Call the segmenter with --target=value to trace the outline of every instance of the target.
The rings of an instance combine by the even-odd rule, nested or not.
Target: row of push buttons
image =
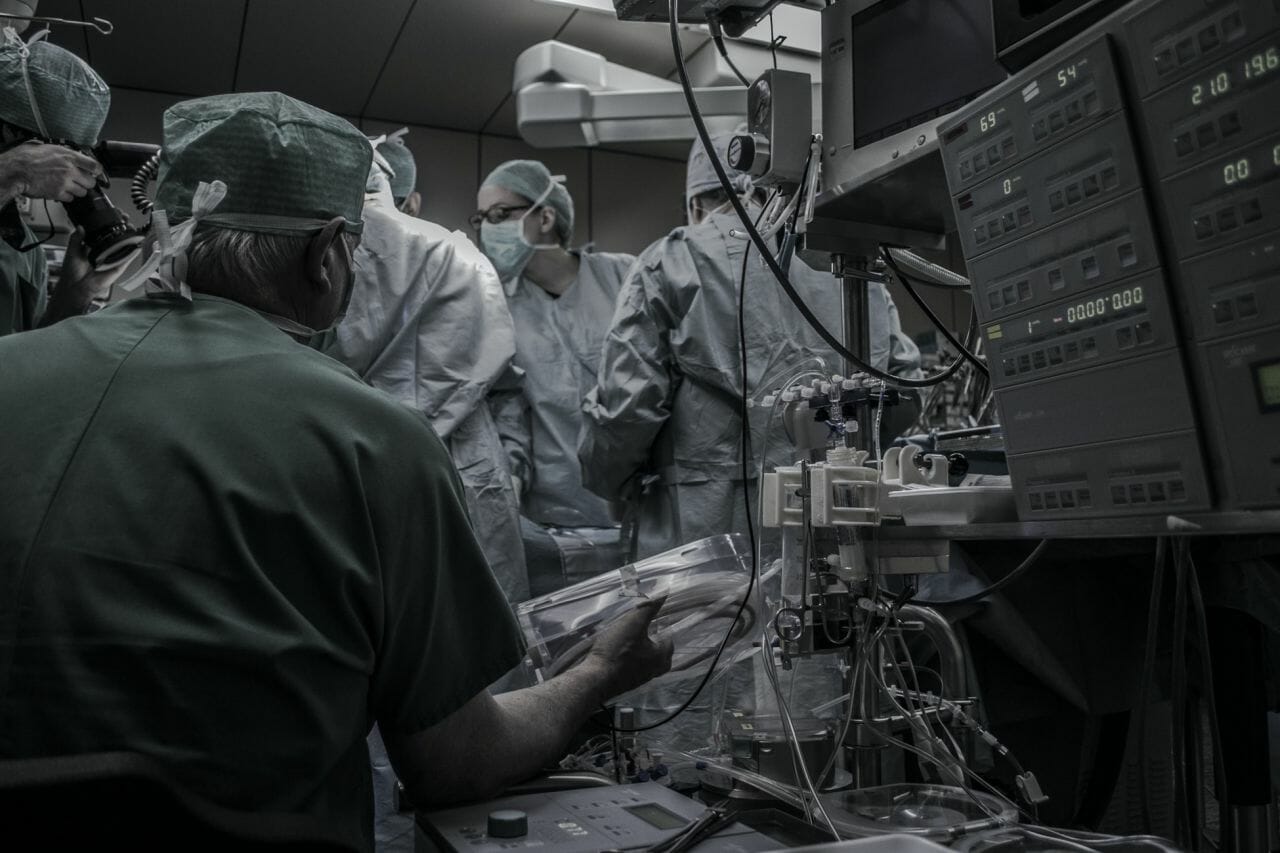
[[[1025,279],[1012,284],[991,289],[988,294],[988,304],[993,311],[1033,299],[1034,294],[1029,280]],[[1085,281],[1091,281],[1101,276],[1102,272],[1097,253],[1082,254],[1078,259],[1082,276]],[[1126,269],[1134,266],[1139,262],[1135,245],[1131,240],[1116,245],[1115,249],[1120,267]],[[1061,265],[1048,270],[1047,277],[1051,293],[1065,289],[1065,277]]]
[[[1086,488],[1052,491],[1032,492],[1027,496],[1031,511],[1038,511],[1064,509],[1087,508],[1092,507],[1090,490]]]
[[[1016,154],[1016,143],[1011,133],[998,142],[990,145],[983,151],[979,151],[971,158],[967,158],[959,162],[959,170],[961,179],[966,180],[985,171],[988,167],[993,167],[1003,160]]]
[[[974,227],[973,231],[975,243],[979,245],[1032,224],[1033,220],[1030,205],[1020,205],[1015,211],[1007,211],[997,218],[989,220],[984,224],[980,224]]]
[[[1051,210],[1056,212],[1079,203],[1083,200],[1097,195],[1101,192],[1115,189],[1119,184],[1117,169],[1112,166],[1107,166],[1093,173],[1053,191],[1049,196],[1049,205]]]
[[[1095,336],[1089,335],[1077,341],[1070,341],[1064,344],[1057,344],[1028,353],[1019,354],[1016,358],[1006,357],[1002,361],[1005,376],[1034,372],[1058,365],[1096,358],[1099,354]]]
[[[1263,215],[1260,200],[1255,196],[1223,207],[1212,213],[1207,213],[1194,217],[1192,224],[1196,240],[1208,240],[1218,234],[1228,232],[1261,219]]]
[[[1212,148],[1220,143],[1240,133],[1242,126],[1238,112],[1233,110],[1225,113],[1216,120],[1200,123],[1193,129],[1177,134],[1173,139],[1175,155],[1179,158],[1185,158],[1197,152]]]
[[[1033,136],[1036,141],[1041,141],[1080,121],[1086,116],[1093,116],[1100,111],[1100,101],[1095,90],[1090,88],[1079,97],[1067,103],[1063,108],[1053,110],[1033,122],[1032,129]]]
[[[1099,354],[1096,338],[1091,334],[1076,341],[1056,344],[1014,357],[1002,358],[1002,366],[1006,377],[1043,370],[1053,366],[1096,358]],[[1118,347],[1122,350],[1153,343],[1155,339],[1154,328],[1150,321],[1142,320],[1135,324],[1120,327],[1115,331]]]
[[[1185,485],[1181,479],[1150,481],[1146,483],[1115,484],[1111,485],[1111,497],[1113,505],[1173,502],[1183,502],[1187,499]]]
[[[1238,10],[1232,9],[1220,18],[1194,32],[1181,34],[1174,42],[1167,41],[1158,47],[1154,56],[1155,67],[1158,74],[1163,77],[1173,73],[1204,55],[1214,52],[1224,44],[1238,40],[1245,32],[1243,20]]]
[[[1255,317],[1259,314],[1255,293],[1245,293],[1232,298],[1223,299],[1213,303],[1211,307],[1214,322],[1219,324],[1231,322],[1236,319],[1247,319]]]

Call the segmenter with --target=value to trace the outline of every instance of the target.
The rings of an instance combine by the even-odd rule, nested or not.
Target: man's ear
[[[307,249],[306,262],[306,272],[308,281],[321,293],[327,293],[336,288],[344,287],[345,283],[339,276],[345,276],[350,267],[350,249],[343,237],[346,220],[342,217],[335,217],[326,224],[322,230],[312,237]],[[348,264],[345,270],[333,269],[333,257],[330,253],[331,249],[337,250],[339,257]]]

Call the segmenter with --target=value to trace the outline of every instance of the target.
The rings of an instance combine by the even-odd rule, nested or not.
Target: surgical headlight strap
[[[45,29],[38,32],[28,41],[24,42],[18,33],[11,27],[4,27],[4,39],[6,44],[14,46],[19,56],[22,75],[31,111],[38,131],[41,137],[47,139],[52,138],[44,122],[35,93],[29,70],[30,46],[45,38],[49,35],[49,30]]]

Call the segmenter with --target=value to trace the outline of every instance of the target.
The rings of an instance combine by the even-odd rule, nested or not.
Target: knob
[[[517,810],[497,810],[489,814],[487,824],[487,835],[492,838],[518,838],[527,835],[528,829],[527,816],[525,812]]]
[[[736,135],[730,141],[727,151],[727,159],[730,166],[739,171],[749,171],[755,158],[756,150],[755,141],[752,135]]]

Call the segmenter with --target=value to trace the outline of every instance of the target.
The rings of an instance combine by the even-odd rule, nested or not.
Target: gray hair
[[[290,285],[301,277],[311,235],[279,235],[200,225],[196,230],[188,251],[188,279],[194,289],[258,304],[273,301],[282,285]],[[343,235],[354,252],[355,240],[349,235]]]

